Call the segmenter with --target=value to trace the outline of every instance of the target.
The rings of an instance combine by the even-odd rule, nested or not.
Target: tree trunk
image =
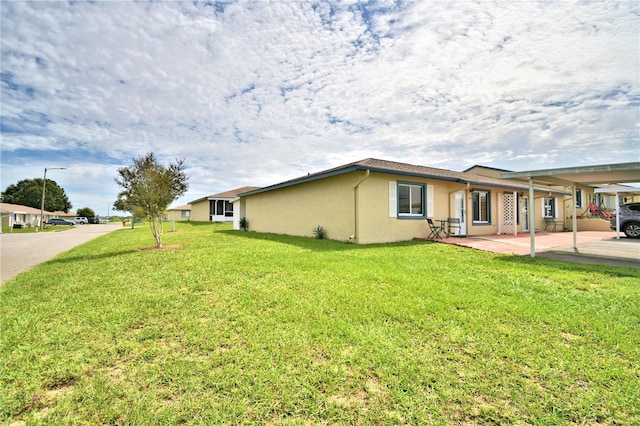
[[[154,236],[156,243],[156,248],[161,249],[162,247],[162,237],[163,225],[162,216],[158,217],[151,217],[151,222],[152,232]]]

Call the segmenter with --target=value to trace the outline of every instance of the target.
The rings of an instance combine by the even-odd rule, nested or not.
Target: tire
[[[623,233],[629,238],[640,238],[640,222],[631,222],[625,226]]]

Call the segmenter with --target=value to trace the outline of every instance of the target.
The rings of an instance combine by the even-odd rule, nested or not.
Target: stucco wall
[[[182,217],[182,211],[178,210],[171,210],[167,212],[167,220],[172,221],[170,220],[181,221],[186,221],[191,220],[187,217]]]
[[[441,181],[387,174],[371,173],[369,177],[363,181],[359,188],[358,243],[366,244],[410,240],[416,238],[425,238],[429,235],[428,226],[424,218],[399,218],[390,216],[389,196],[389,182],[406,182],[427,185],[428,191],[433,190],[433,212],[427,206],[427,216],[436,219],[445,219],[450,216],[449,192],[464,188],[463,185]]]
[[[206,222],[210,221],[210,204],[209,200],[204,200],[195,203],[191,203],[191,221]]]
[[[353,187],[362,173],[351,173],[256,194],[245,198],[246,217],[251,231],[304,236],[313,236],[313,228],[320,226],[326,229],[328,238],[339,240],[346,240],[353,234],[354,218],[354,195]]]
[[[614,232],[609,227],[610,221],[608,220],[597,218],[593,218],[589,219],[577,219],[577,231],[609,231]],[[574,229],[573,228],[573,223],[571,219],[567,219],[565,222],[565,227],[570,230]]]

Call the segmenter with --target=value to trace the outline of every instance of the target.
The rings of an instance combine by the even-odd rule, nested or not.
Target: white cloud
[[[370,156],[457,169],[476,163],[511,169],[637,160],[639,139],[640,71],[638,4],[633,2],[501,2],[496,3],[390,2],[237,2],[213,5],[181,2],[0,2],[2,17],[2,185],[24,178],[27,169],[18,167],[16,156],[26,154],[39,170],[52,165],[37,153],[77,153],[68,159],[74,170],[82,171],[89,163],[105,170],[93,179],[112,180],[117,167],[152,149],[165,161],[184,156],[190,169],[192,188],[181,202],[242,185],[265,185]],[[116,193],[110,181],[95,196],[114,201]]]

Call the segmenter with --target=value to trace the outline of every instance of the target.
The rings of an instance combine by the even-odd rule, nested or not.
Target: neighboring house
[[[463,171],[463,173],[470,173],[489,177],[500,178],[502,172],[509,172],[512,170],[501,169],[485,166],[479,165],[475,165]]]
[[[306,236],[311,236],[314,228],[321,226],[326,229],[329,239],[348,240],[362,244],[392,242],[428,236],[426,219],[440,220],[457,219],[460,225],[454,231],[456,235],[482,235],[528,231],[528,211],[535,208],[536,229],[544,229],[547,220],[564,218],[564,197],[571,193],[546,186],[535,186],[535,200],[529,200],[528,184],[479,174],[453,171],[370,158],[270,186],[240,193],[236,204],[234,228],[238,228],[240,218],[245,217],[251,231]]]
[[[39,226],[40,222],[40,209],[38,209],[26,206],[7,203],[0,203],[0,215],[2,219],[1,222],[2,226],[13,227],[14,225],[22,227],[27,226]],[[45,222],[51,218],[56,217],[55,213],[44,211],[44,218]]]
[[[227,191],[206,196],[190,202],[191,208],[191,220],[203,222],[207,221],[216,222],[232,222],[234,219],[234,207],[232,201],[241,193],[255,190],[260,188],[253,186],[246,186]]]
[[[191,204],[185,204],[187,205],[178,206],[167,210],[164,220],[168,220],[169,221],[173,220],[178,221],[189,221],[191,217]]]
[[[52,213],[52,217],[55,218],[69,219],[73,218],[77,216],[77,213],[73,211],[65,212],[61,211],[57,211]]]

